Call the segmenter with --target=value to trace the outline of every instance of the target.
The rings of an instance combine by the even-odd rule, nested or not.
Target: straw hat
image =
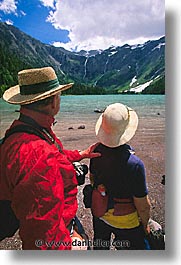
[[[116,147],[124,144],[130,140],[134,135],[136,131],[138,124],[138,117],[135,111],[132,109],[120,103],[116,103],[109,105],[101,115],[98,120],[96,124],[95,129],[96,135],[100,142],[105,145],[109,147]]]
[[[23,71],[18,72],[18,85],[11,87],[7,90],[5,91],[3,95],[3,99],[9,103],[14,104],[18,104],[23,105],[33,103],[33,102],[41,100],[51,96],[61,91],[65,90],[69,88],[74,84],[72,83],[61,85],[60,85],[54,70],[52,67],[43,67],[45,68],[40,68],[21,70]]]

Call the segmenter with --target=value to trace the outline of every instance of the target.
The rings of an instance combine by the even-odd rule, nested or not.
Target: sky
[[[131,45],[136,44],[141,44],[149,40],[156,39],[165,35],[165,0],[0,0],[0,21],[16,26],[17,28],[44,43],[53,45],[57,47],[63,47],[68,50],[75,51],[85,50],[104,49],[114,46],[121,46],[127,43]]]

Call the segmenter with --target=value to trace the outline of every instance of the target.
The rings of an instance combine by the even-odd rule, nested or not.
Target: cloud
[[[20,10],[20,15],[22,16],[26,16],[26,13],[22,10]]]
[[[52,0],[40,0],[40,1],[45,7],[49,7],[54,9],[54,2],[56,1]]]
[[[62,46],[67,49],[76,49],[78,50],[83,49],[87,50],[94,49],[105,49],[112,45],[119,46],[127,43],[131,44],[138,43],[142,43],[149,39],[153,39],[165,35],[165,21],[164,23],[165,11],[164,0],[140,0],[138,1],[132,0],[78,0],[74,1],[70,0],[63,1],[57,0],[54,1],[40,0],[50,6],[54,6],[54,10],[51,10],[47,19],[56,29],[61,29],[68,30],[70,42],[65,44],[57,42],[53,44],[57,46]]]
[[[2,0],[0,3],[0,11],[2,11],[7,14],[12,13],[16,13],[17,8],[16,3],[18,3],[14,0]]]

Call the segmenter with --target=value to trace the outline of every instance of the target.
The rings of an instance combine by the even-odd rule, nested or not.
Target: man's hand
[[[95,143],[97,144],[94,144],[88,147],[86,150],[80,151],[80,154],[82,158],[80,159],[89,158],[95,158],[101,156],[101,154],[99,153],[94,153],[95,148],[99,145],[99,143]]]

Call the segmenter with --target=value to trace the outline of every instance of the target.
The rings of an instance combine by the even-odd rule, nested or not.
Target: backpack
[[[1,241],[7,237],[12,237],[16,232],[19,228],[19,221],[13,211],[11,207],[11,201],[7,200],[0,200],[0,241]],[[2,145],[9,136],[15,133],[22,132],[28,133],[29,134],[33,134],[38,136],[44,140],[48,141],[47,140],[43,134],[35,127],[35,128],[29,125],[17,125],[9,130],[6,134],[4,138],[0,139],[0,146]]]

